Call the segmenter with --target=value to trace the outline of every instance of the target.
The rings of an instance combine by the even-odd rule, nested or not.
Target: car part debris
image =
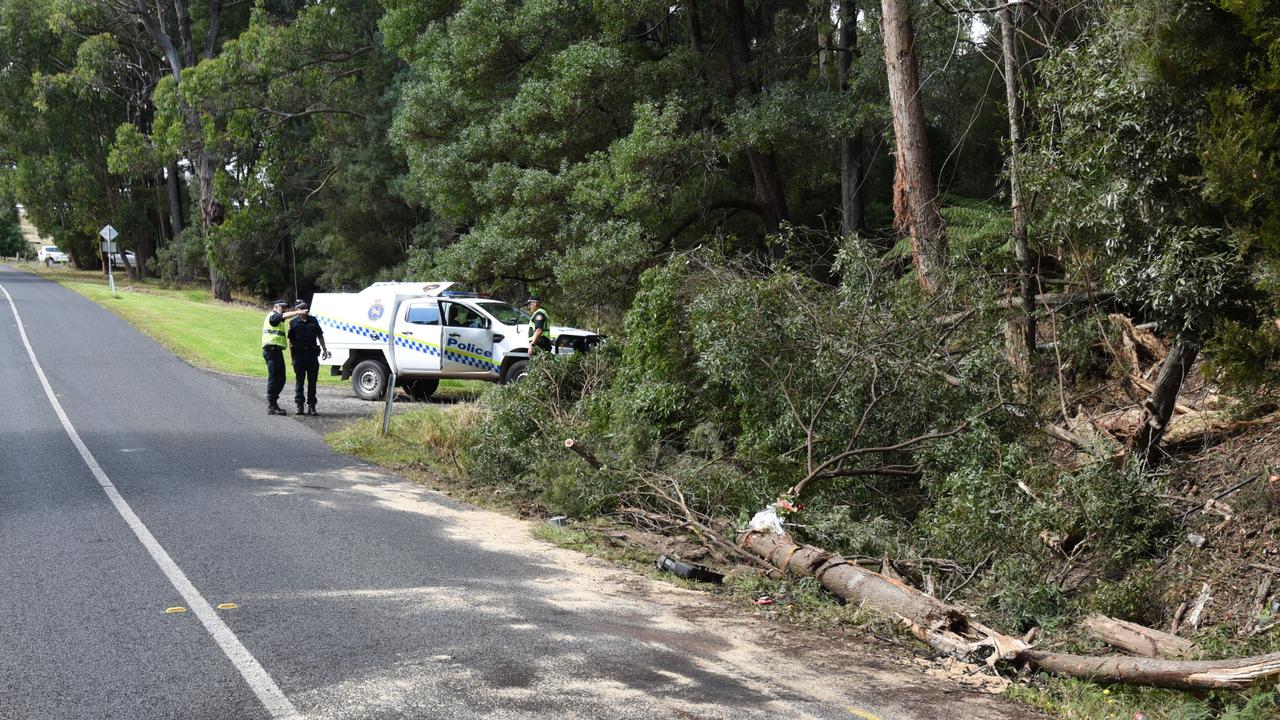
[[[656,562],[656,568],[674,574],[680,577],[696,581],[720,584],[723,580],[723,575],[715,572],[703,566],[681,561],[663,554]]]

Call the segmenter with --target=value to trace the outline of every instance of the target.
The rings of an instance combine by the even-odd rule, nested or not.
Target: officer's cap
[[[273,307],[278,306],[288,306],[287,300],[283,299],[278,299],[273,302]]]
[[[294,305],[294,309],[309,309],[308,303],[300,300]]]
[[[541,302],[540,297],[536,296],[531,296],[526,300],[526,304],[534,302]]]

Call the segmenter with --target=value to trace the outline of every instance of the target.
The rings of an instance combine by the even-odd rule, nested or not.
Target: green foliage
[[[12,208],[8,209],[0,208],[0,257],[27,257],[30,253],[29,245],[22,236],[16,212]]]
[[[1267,196],[1280,144],[1272,121],[1278,96],[1258,63],[1269,56],[1274,37],[1256,28],[1274,26],[1274,11],[1193,0],[1171,3],[1148,0],[1111,1],[1083,42],[1057,49],[1044,65],[1045,83],[1039,102],[1053,109],[1060,121],[1035,139],[1029,166],[1030,187],[1044,197],[1051,226],[1083,251],[1105,253],[1107,279],[1123,299],[1167,328],[1209,338],[1227,321],[1255,326],[1262,315],[1259,292],[1271,281],[1253,271],[1259,263],[1272,264],[1276,256],[1268,241],[1278,206]]]

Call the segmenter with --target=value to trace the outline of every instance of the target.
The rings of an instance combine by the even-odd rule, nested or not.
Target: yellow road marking
[[[848,711],[854,716],[862,719],[863,720],[880,720],[879,717],[871,713],[852,707],[847,707]]]
[[[231,602],[227,603],[218,604],[216,608],[225,610],[238,608],[238,604]]]
[[[165,613],[169,614],[182,613],[187,612],[187,608],[179,606],[172,607],[166,608]]]

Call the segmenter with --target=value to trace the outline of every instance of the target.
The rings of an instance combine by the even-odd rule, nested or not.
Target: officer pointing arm
[[[278,399],[286,380],[286,368],[283,352],[287,345],[287,326],[284,322],[300,314],[295,311],[287,311],[287,302],[282,299],[274,302],[272,311],[264,318],[262,332],[262,350],[268,373],[267,386],[268,414],[275,415],[287,415],[285,411],[278,406]]]

